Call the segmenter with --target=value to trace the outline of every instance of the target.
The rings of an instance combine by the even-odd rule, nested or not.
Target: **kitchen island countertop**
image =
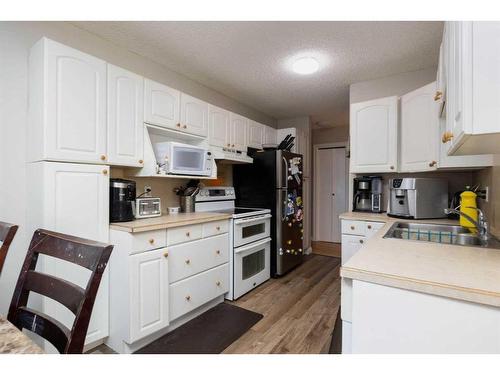
[[[387,238],[383,237],[395,221],[404,221],[451,224],[455,224],[459,222],[446,219],[422,220],[403,220],[389,217],[385,214],[348,212],[339,216],[341,219],[352,220],[378,221],[386,223],[374,236],[366,241],[365,245],[344,264],[341,269],[341,276],[345,278],[369,282],[477,303],[500,307],[500,250],[477,247],[442,244],[438,243]]]
[[[231,218],[231,214],[214,212],[195,212],[191,213],[183,213],[164,215],[158,217],[143,219],[138,219],[130,222],[114,223],[110,223],[110,229],[115,230],[136,233],[154,230],[164,229],[181,226],[221,220],[225,220]]]

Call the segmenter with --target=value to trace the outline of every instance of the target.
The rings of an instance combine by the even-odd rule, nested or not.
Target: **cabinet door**
[[[180,92],[162,84],[146,79],[144,81],[145,86],[144,103],[144,122],[155,125],[175,129],[181,129],[179,114],[180,108]]]
[[[183,93],[181,95],[181,122],[181,130],[184,132],[205,137],[208,135],[208,103]]]
[[[144,86],[144,81],[142,77],[114,65],[108,64],[107,77],[108,85],[107,89],[108,101],[108,118],[107,124],[108,138],[108,160],[110,164],[122,165],[136,167],[141,167],[143,164],[143,142],[144,134],[143,130]]]
[[[231,143],[231,148],[241,151],[246,152],[247,150],[247,131],[248,121],[245,117],[232,113],[230,115]]]
[[[464,115],[463,111],[464,107],[463,98],[464,91],[463,62],[464,58],[463,53],[463,30],[462,22],[447,22],[446,34],[448,46],[447,73],[447,103],[446,124],[447,132],[452,135],[452,138],[448,138],[448,153],[460,141],[463,136],[464,130]]]
[[[169,325],[169,307],[168,303],[169,299],[168,262],[167,258],[168,254],[166,249],[159,249],[129,256],[129,265],[130,305],[130,343],[134,342]]]
[[[363,245],[365,240],[365,236],[346,235],[342,235],[341,258],[341,264],[344,265]]]
[[[434,99],[436,83],[434,82],[402,96],[401,101],[401,159],[400,172],[416,172],[434,170],[437,168],[437,141],[436,130],[439,126],[436,106],[438,106]]]
[[[45,217],[44,228],[55,231],[88,239],[107,243],[109,239],[109,166],[62,163],[42,162],[43,174],[44,201],[43,210]],[[89,327],[87,332],[86,345],[90,345],[108,336],[109,330],[109,270],[105,269],[95,302]],[[44,257],[44,271],[79,285],[85,288],[89,275],[88,270],[55,258]],[[44,311],[67,326],[71,327],[75,316],[60,304],[46,297],[44,301]]]
[[[277,131],[276,129],[269,126],[265,126],[264,135],[264,144],[276,144],[277,142]]]
[[[258,149],[262,149],[264,130],[263,125],[251,120],[249,120],[248,123],[248,146],[254,148]]]
[[[210,145],[218,147],[230,147],[230,116],[229,111],[210,105],[209,108],[209,141]]]
[[[45,145],[43,159],[52,160],[99,163],[104,161],[106,157],[106,62],[74,49],[44,38],[44,60],[46,64],[44,75],[45,86],[42,100],[46,100],[45,114],[46,128],[41,140]]]
[[[397,166],[397,141],[398,137],[397,132],[398,122],[397,118],[398,104],[398,98],[395,96],[352,104],[350,114],[351,173],[364,173],[375,172],[375,173],[396,171]]]

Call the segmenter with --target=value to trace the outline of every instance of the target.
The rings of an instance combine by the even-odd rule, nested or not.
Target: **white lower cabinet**
[[[130,263],[129,267],[130,273],[130,335],[129,342],[134,342],[168,326],[169,322],[169,314],[168,259],[168,254],[167,250],[162,248],[157,250],[148,251],[130,256]]]
[[[227,263],[225,264],[172,284],[170,286],[170,311],[171,319],[174,320],[213,299],[227,292],[229,283],[229,267]]]
[[[341,229],[342,227],[341,263],[344,264],[363,246],[364,242],[375,234],[385,223],[379,222],[352,220],[342,220]]]
[[[407,290],[356,280],[352,280],[352,327],[345,332],[352,332],[351,341],[346,337],[346,342],[351,342],[352,353],[361,354],[500,354],[500,308]]]
[[[109,166],[48,162],[29,163],[27,168],[29,176],[36,182],[36,189],[33,185],[28,191],[29,212],[27,216],[29,233],[33,233],[37,228],[42,228],[105,243],[109,241]],[[85,343],[85,349],[98,345],[108,336],[109,324],[109,308],[108,304],[109,282],[109,266],[103,275],[94,305]],[[41,257],[40,263],[44,272],[74,283],[82,287],[86,287],[89,277],[88,270],[70,263],[51,257]],[[42,311],[71,329],[75,317],[69,310],[50,298],[42,298]],[[51,351],[51,347],[45,349]]]
[[[229,220],[221,220],[203,223],[135,233],[112,229],[110,233],[110,243],[115,245],[109,264],[111,272],[110,305],[110,333],[106,344],[118,353],[129,353],[135,351],[200,314],[205,309],[223,298],[229,287]]]

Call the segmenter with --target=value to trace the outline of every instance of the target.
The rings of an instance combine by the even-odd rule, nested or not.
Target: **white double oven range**
[[[196,212],[218,212],[231,213],[232,217],[229,233],[230,247],[230,285],[229,290],[225,297],[230,300],[235,300],[270,278],[270,253],[271,239],[270,235],[271,215],[269,209],[249,208],[243,208],[235,207],[235,191],[233,187],[207,187],[200,190],[196,197]]]

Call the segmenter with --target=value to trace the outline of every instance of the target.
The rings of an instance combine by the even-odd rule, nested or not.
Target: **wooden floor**
[[[331,256],[340,258],[341,256],[341,245],[342,244],[338,243],[319,241],[313,241],[312,244],[312,250],[313,254],[323,255],[327,256]]]
[[[339,258],[330,257],[312,254],[306,257],[306,261],[301,265],[282,278],[272,279],[232,303],[238,306],[263,314],[263,318],[241,337],[226,349],[223,353],[238,353],[242,354],[261,353],[328,353],[340,303],[340,295]],[[114,352],[103,344],[88,353],[91,354],[109,354]]]
[[[272,279],[241,298],[233,304],[263,314],[264,318],[255,325],[239,339],[226,349],[223,353],[328,353],[335,323],[340,304],[339,258],[316,255],[310,255],[305,263],[284,277],[277,279]]]

